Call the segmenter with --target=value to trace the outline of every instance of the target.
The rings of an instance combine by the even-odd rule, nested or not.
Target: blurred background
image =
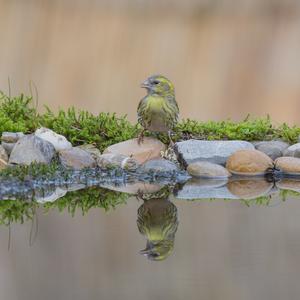
[[[120,115],[128,114],[130,121],[136,122],[136,106],[145,93],[138,85],[147,77],[154,73],[164,74],[174,82],[182,118],[192,118],[200,120],[217,120],[231,118],[237,121],[245,118],[249,112],[253,117],[270,115],[274,121],[300,125],[299,111],[300,107],[300,2],[295,0],[184,0],[84,0],[0,0],[0,89],[8,92],[8,77],[10,77],[13,95],[23,92],[29,94],[29,80],[33,81],[38,88],[40,109],[46,104],[55,110],[73,105],[96,113],[103,111],[115,112]]]

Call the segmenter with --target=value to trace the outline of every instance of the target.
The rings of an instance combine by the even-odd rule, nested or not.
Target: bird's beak
[[[142,83],[141,84],[140,86],[143,88],[145,88],[149,89],[150,88],[150,84],[148,80],[146,80]]]
[[[147,249],[141,250],[139,252],[140,254],[146,256],[151,252],[151,250],[146,248]]]

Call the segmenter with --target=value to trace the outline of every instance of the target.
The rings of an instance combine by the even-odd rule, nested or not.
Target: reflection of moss
[[[35,209],[39,207],[38,203],[34,202],[27,202],[20,200],[2,200],[4,201],[0,201],[0,225],[8,225],[15,222],[16,223],[22,223],[25,221],[33,218],[35,211]]]
[[[122,193],[96,187],[89,188],[77,191],[69,192],[63,197],[54,202],[49,202],[44,204],[45,211],[47,212],[56,207],[60,211],[67,210],[73,216],[78,209],[81,210],[82,214],[86,214],[90,209],[96,207],[103,208],[107,211],[121,204],[126,203],[127,198],[129,198],[129,194]]]
[[[270,203],[272,199],[271,196],[263,196],[253,199],[241,199],[240,201],[246,205],[246,206],[250,207],[251,205],[264,206],[269,206]]]
[[[43,207],[43,211],[46,213],[57,208],[60,212],[65,210],[73,216],[78,209],[85,215],[90,209],[96,207],[105,209],[107,211],[116,207],[121,204],[125,203],[129,195],[124,193],[112,191],[105,189],[94,187],[82,190],[70,192],[63,197],[54,202],[48,202],[43,205],[33,201],[28,202],[21,200],[6,200],[0,201],[0,225],[8,225],[12,223],[22,223],[33,218],[35,211],[38,207]]]
[[[284,201],[289,197],[299,197],[300,195],[300,193],[295,191],[289,190],[280,190],[280,198]]]

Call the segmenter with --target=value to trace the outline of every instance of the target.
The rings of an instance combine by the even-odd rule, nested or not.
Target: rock
[[[97,147],[92,144],[85,144],[83,145],[78,146],[75,148],[79,148],[86,151],[92,155],[94,159],[96,159],[101,156],[101,152],[100,151]]]
[[[268,195],[272,189],[273,187],[273,183],[271,182],[267,182],[266,180],[262,179],[237,179],[239,180],[235,180],[228,182],[227,186],[230,192],[234,195],[241,199],[254,199],[259,197]]]
[[[153,159],[155,160],[150,160],[145,163],[142,167],[142,171],[146,173],[173,173],[178,171],[179,170],[176,164],[172,162],[165,159]]]
[[[247,149],[254,149],[254,147],[251,143],[244,141],[211,141],[193,140],[184,141],[175,143],[174,149],[177,155],[179,161],[186,167],[190,164],[196,161],[207,161],[213,163],[224,165],[226,162],[228,157],[232,154],[238,150]]]
[[[263,141],[258,143],[255,146],[256,149],[264,153],[274,160],[279,157],[283,156],[283,151],[289,147],[289,144],[282,141]]]
[[[187,168],[187,172],[192,176],[196,177],[209,178],[227,178],[231,176],[227,169],[220,165],[208,162],[203,161],[199,161],[197,162],[191,163]]]
[[[60,198],[61,198],[66,195],[67,191],[59,187],[55,187],[54,189],[44,190],[41,191],[35,190],[35,194],[34,199],[36,202],[41,203],[53,202]]]
[[[227,159],[226,167],[231,173],[239,175],[246,175],[250,176],[261,175],[265,174],[267,169],[273,167],[273,162],[271,158],[264,153],[257,150],[238,150]]]
[[[106,154],[103,154],[97,158],[97,163],[100,168],[105,169],[121,168],[125,170],[135,170],[139,167],[139,163],[133,158],[125,156],[125,155],[109,153],[104,153]]]
[[[24,137],[24,133],[20,132],[3,132],[1,137],[1,141],[7,143],[16,143],[19,139]]]
[[[54,156],[55,154],[55,149],[52,144],[34,135],[26,135],[17,142],[14,147],[11,153],[9,160],[9,164],[25,165],[29,165],[34,162],[41,163],[49,164]]]
[[[138,194],[142,193],[143,194],[151,194],[157,192],[164,187],[162,185],[158,183],[154,183],[134,182],[127,182],[129,183],[118,185],[114,185],[110,183],[101,183],[100,186],[107,189],[120,192],[137,195]]]
[[[84,150],[83,150],[79,148],[73,148],[69,149],[63,150],[59,152],[59,158],[62,165],[67,168],[71,168],[76,170],[80,170],[86,168],[91,168],[96,167],[96,162],[92,155]]]
[[[199,199],[238,199],[238,197],[231,193],[228,189],[226,185],[228,181],[225,179],[221,180],[213,179],[198,179],[198,181],[194,178],[187,181],[179,190],[175,191],[175,198],[180,199],[192,200]]]
[[[35,131],[35,135],[40,138],[49,142],[53,145],[56,151],[59,151],[68,149],[72,148],[72,144],[62,135],[56,133],[50,129],[42,127],[43,128],[40,128]]]
[[[135,159],[141,164],[142,164],[149,160],[159,158],[161,157],[161,152],[166,150],[166,146],[161,142],[157,139],[149,137],[145,137],[143,142],[139,145],[136,138],[121,142],[108,147],[104,152],[105,153],[121,154]]]
[[[7,161],[4,160],[0,158],[0,170],[2,170],[6,168],[8,164]]]
[[[8,155],[10,155],[16,143],[11,143],[1,142],[1,146],[4,148]]]
[[[300,143],[298,143],[293,145],[292,145],[283,151],[283,156],[297,157],[300,158]]]
[[[8,160],[8,155],[6,151],[3,147],[3,146],[0,145],[0,159],[4,160],[6,163]]]
[[[279,169],[284,173],[292,175],[300,175],[300,158],[292,157],[280,157],[275,160],[275,167]]]

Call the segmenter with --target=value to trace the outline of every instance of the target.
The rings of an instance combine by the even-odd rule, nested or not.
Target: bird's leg
[[[173,148],[174,146],[174,141],[172,139],[171,135],[171,131],[168,131],[169,142],[169,146]]]
[[[138,145],[139,145],[143,142],[145,129],[143,127],[143,129],[140,133],[138,137]]]

